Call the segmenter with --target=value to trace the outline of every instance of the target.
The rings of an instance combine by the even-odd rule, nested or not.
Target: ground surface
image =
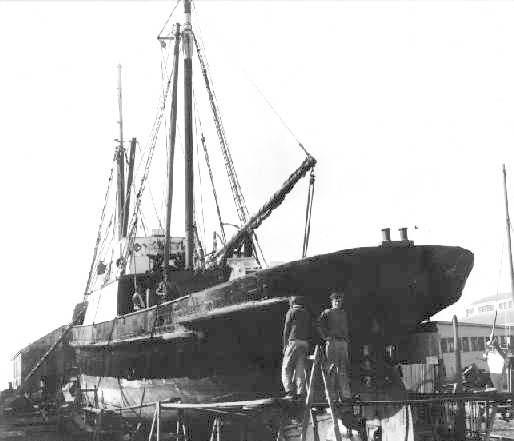
[[[59,433],[57,429],[57,418],[52,416],[46,424],[39,413],[28,414],[15,416],[4,416],[0,415],[0,441],[85,441],[90,439],[88,435],[82,432],[78,432],[71,427],[67,427],[66,433]],[[496,419],[492,435],[492,439],[514,440],[514,420],[506,422],[499,418]]]
[[[58,432],[57,427],[57,421],[56,417],[50,417],[49,421],[45,423],[39,413],[33,413],[16,416],[4,416],[0,415],[0,441],[8,440],[13,441],[80,441],[88,439],[86,435],[75,432],[69,431],[64,434]]]

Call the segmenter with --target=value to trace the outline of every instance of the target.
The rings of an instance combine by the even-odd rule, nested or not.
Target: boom
[[[270,215],[272,211],[280,205],[286,196],[300,179],[311,169],[315,166],[316,160],[312,156],[308,155],[302,163],[289,177],[282,186],[272,197],[266,204],[262,206],[256,214],[250,218],[246,224],[240,229],[214,257],[217,261],[218,258],[224,261],[229,253],[233,251],[241,242],[245,235],[258,228],[265,219]]]

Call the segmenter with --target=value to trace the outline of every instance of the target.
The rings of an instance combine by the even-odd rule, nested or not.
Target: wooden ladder
[[[309,420],[312,420],[315,441],[319,441],[319,436],[317,424],[317,421],[313,412],[312,407],[315,392],[314,388],[318,371],[320,372],[323,380],[325,395],[331,412],[333,424],[335,440],[337,441],[341,441],[341,434],[339,428],[338,421],[337,410],[332,399],[333,395],[329,389],[329,385],[327,380],[326,363],[326,359],[322,349],[318,344],[315,348],[313,365],[310,374],[308,390],[306,398],[304,414],[302,421],[301,441],[306,441],[306,437]]]

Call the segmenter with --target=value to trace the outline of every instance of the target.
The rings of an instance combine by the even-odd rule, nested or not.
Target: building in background
[[[448,321],[434,321],[421,324],[416,331],[402,341],[398,342],[397,349],[397,359],[399,360],[404,383],[407,389],[413,392],[433,392],[438,389],[444,384],[454,382],[456,377],[456,367],[453,324]],[[459,333],[461,352],[461,365],[463,369],[473,364],[480,370],[489,371],[484,355],[491,331],[492,321],[491,324],[465,323],[459,323]],[[502,348],[511,348],[514,341],[511,327],[497,324],[495,332]],[[502,389],[506,390],[508,384],[504,384]]]
[[[514,325],[514,309],[513,298],[510,293],[500,293],[495,295],[483,298],[467,306],[459,318],[461,322],[487,324],[492,327],[496,311],[498,313],[497,318],[497,324],[506,325]]]
[[[34,342],[24,348],[14,355],[12,359],[12,385],[15,389],[19,389],[23,387],[24,391],[32,393],[39,390],[42,379],[51,394],[59,390],[66,378],[66,376],[72,367],[74,357],[73,350],[69,347],[66,337],[62,340],[36,373],[30,378],[27,384],[24,384],[24,379],[41,358],[61,337],[66,327],[61,326]]]

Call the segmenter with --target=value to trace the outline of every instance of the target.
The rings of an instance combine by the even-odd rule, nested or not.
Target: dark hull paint
[[[71,344],[75,346],[77,360],[86,383],[99,385],[99,396],[109,406],[119,407],[166,399],[179,399],[183,402],[194,403],[242,400],[281,395],[280,370],[282,355],[281,334],[287,303],[268,301],[295,293],[307,296],[315,316],[327,305],[327,296],[333,289],[345,289],[351,331],[352,391],[363,391],[359,369],[363,345],[370,344],[377,354],[384,354],[384,346],[409,332],[416,324],[458,300],[473,265],[473,254],[459,247],[428,246],[359,248],[318,256],[269,269],[195,293],[164,305],[93,326],[74,327]],[[370,333],[373,318],[380,322],[381,332],[376,335]],[[383,377],[377,380],[377,390],[382,393],[388,388]],[[391,389],[392,396],[401,392],[401,386]],[[246,308],[249,303],[259,307]]]

